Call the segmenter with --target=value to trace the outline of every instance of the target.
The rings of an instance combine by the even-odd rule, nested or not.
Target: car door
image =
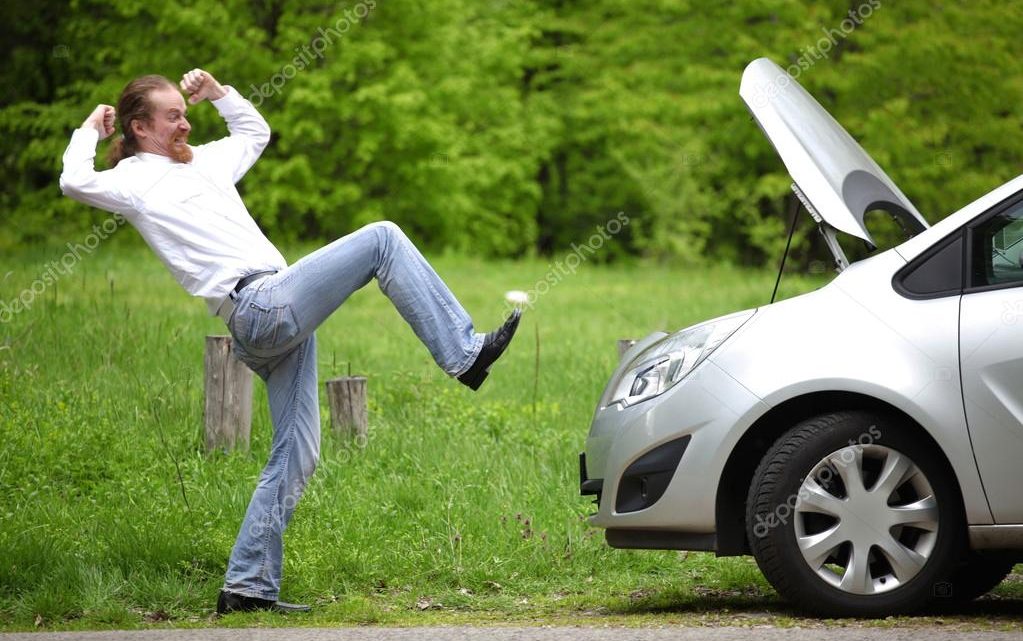
[[[960,306],[960,359],[964,406],[976,460],[995,521],[1000,524],[1023,523],[1023,370],[1023,197],[1018,194],[970,224],[967,230],[967,250],[966,255],[968,278]]]

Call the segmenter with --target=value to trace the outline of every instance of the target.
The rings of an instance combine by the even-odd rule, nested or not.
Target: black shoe
[[[483,345],[476,359],[470,368],[458,377],[458,380],[472,389],[477,390],[488,376],[490,368],[495,361],[500,357],[507,347],[516,331],[521,317],[521,309],[516,308],[501,327],[485,336]]]
[[[233,593],[221,590],[217,604],[217,613],[222,615],[232,612],[249,612],[263,610],[283,613],[300,612],[306,612],[311,609],[309,605],[292,604]]]

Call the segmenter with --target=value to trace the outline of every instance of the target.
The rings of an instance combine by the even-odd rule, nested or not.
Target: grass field
[[[611,550],[585,520],[591,500],[578,496],[578,460],[596,399],[616,361],[615,339],[670,329],[768,301],[775,274],[722,267],[683,270],[645,265],[601,267],[586,264],[551,287],[526,314],[518,337],[478,394],[445,377],[374,284],[354,295],[318,332],[324,438],[322,461],[287,533],[282,599],[315,603],[313,615],[285,618],[264,614],[210,619],[225,562],[270,443],[270,426],[263,383],[257,382],[250,453],[203,454],[203,336],[227,333],[220,319],[207,317],[203,303],[186,295],[128,229],[117,234],[34,297],[31,307],[0,327],[0,626],[7,629],[122,627],[157,625],[270,625],[433,624],[443,622],[604,622],[639,624],[684,621],[817,625],[784,609],[750,558],[716,559],[710,554]],[[434,263],[483,330],[502,319],[506,289],[531,289],[552,270],[547,261],[487,262],[444,256]],[[370,433],[364,450],[342,443],[330,433],[321,381],[349,369],[370,378]],[[27,249],[2,257],[0,301],[14,299],[68,250],[61,247]],[[957,624],[1019,626],[1023,585],[1009,581]],[[783,296],[814,288],[824,281],[786,276]],[[294,247],[285,256],[294,261],[306,252]]]

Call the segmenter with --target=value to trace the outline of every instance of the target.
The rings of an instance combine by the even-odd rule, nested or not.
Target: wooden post
[[[625,352],[633,346],[637,341],[633,339],[619,339],[617,342],[618,355],[620,360],[624,356]]]
[[[226,451],[236,448],[248,450],[252,415],[253,380],[251,370],[235,356],[231,348],[231,336],[214,336],[206,336],[205,353],[205,438],[207,453],[221,447]]]
[[[368,428],[367,391],[367,378],[362,376],[348,376],[331,379],[325,382],[331,417],[332,428],[337,435],[345,439],[352,439],[365,444]]]

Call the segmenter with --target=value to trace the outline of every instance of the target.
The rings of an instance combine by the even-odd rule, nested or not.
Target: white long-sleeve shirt
[[[259,228],[245,207],[235,186],[257,159],[270,139],[269,126],[252,104],[230,86],[227,95],[212,102],[226,122],[230,136],[192,148],[193,160],[189,163],[176,162],[165,156],[141,152],[120,161],[113,169],[97,172],[93,165],[99,133],[92,127],[76,129],[64,154],[60,186],[64,194],[86,204],[121,215],[134,226],[188,294],[204,298],[211,316],[215,314],[240,277],[256,271],[284,269],[288,264]]]

